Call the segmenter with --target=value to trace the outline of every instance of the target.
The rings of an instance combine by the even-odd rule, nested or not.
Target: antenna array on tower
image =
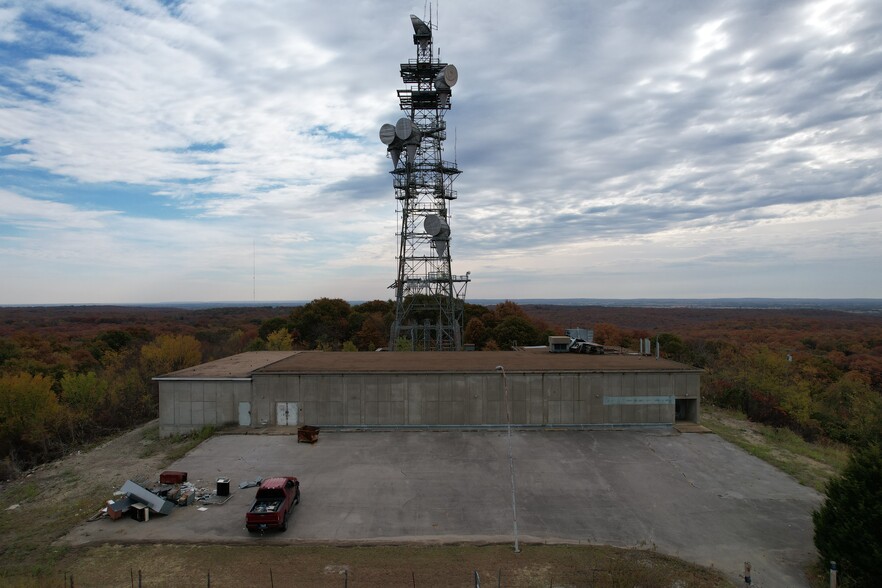
[[[451,108],[452,87],[458,82],[458,72],[455,66],[441,62],[434,54],[431,24],[411,14],[417,58],[400,65],[401,78],[407,87],[397,91],[403,116],[394,124],[382,124],[379,136],[393,162],[393,185],[400,208],[397,236],[399,240],[397,280],[389,287],[395,290],[396,312],[390,335],[390,349],[433,350],[460,350],[462,346],[462,325],[464,301],[469,275],[455,277],[451,270],[450,202],[458,196],[451,186],[460,172],[455,163],[443,161],[443,143],[446,138],[445,112]]]

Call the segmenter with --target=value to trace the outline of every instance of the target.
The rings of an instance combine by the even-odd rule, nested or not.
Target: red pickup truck
[[[291,511],[300,502],[300,491],[299,482],[296,477],[274,477],[263,480],[257,491],[255,499],[246,515],[246,527],[249,532],[261,532],[274,527],[284,532],[287,528],[287,521]]]

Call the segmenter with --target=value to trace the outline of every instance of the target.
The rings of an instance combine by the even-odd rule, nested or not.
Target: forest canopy
[[[370,351],[386,347],[394,312],[394,302],[377,300],[354,304],[341,299],[320,298],[297,307],[245,307],[202,309],[99,307],[0,308],[0,453],[7,476],[102,437],[157,417],[155,376],[248,350],[287,349]],[[702,400],[743,411],[751,419],[794,430],[809,440],[830,439],[857,446],[882,437],[882,317],[876,315],[814,310],[782,310],[589,307],[583,306],[521,305],[508,301],[490,306],[465,304],[464,341],[479,350],[500,350],[517,346],[546,344],[548,336],[577,326],[594,330],[595,341],[612,348],[636,351],[639,340],[649,338],[662,356],[702,368]]]

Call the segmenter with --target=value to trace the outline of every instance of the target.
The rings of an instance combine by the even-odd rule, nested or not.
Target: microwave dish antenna
[[[446,131],[445,113],[451,108],[452,89],[458,81],[458,70],[454,65],[440,62],[440,54],[436,55],[433,44],[433,24],[410,14],[416,58],[400,65],[400,74],[406,88],[397,91],[402,115],[394,124],[386,123],[380,129],[379,136],[393,162],[393,186],[399,206],[398,228],[397,277],[390,287],[395,291],[395,316],[390,332],[389,348],[416,350],[461,350],[465,293],[471,277],[468,271],[465,276],[454,275],[451,268],[451,203],[458,197],[452,183],[461,173],[454,162],[443,160]]]

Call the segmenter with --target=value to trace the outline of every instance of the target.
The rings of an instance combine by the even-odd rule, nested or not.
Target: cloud
[[[522,2],[516,10],[500,1],[470,3],[459,0],[442,4],[435,36],[443,58],[461,71],[450,111],[445,155],[463,170],[451,208],[455,274],[473,270],[472,291],[487,297],[508,297],[502,275],[518,276],[518,288],[569,277],[583,292],[600,284],[583,276],[590,267],[606,267],[610,252],[623,243],[652,243],[654,260],[666,257],[716,282],[705,290],[724,294],[726,276],[710,271],[721,258],[681,254],[686,248],[725,250],[760,267],[772,267],[799,245],[823,266],[829,256],[880,263],[879,253],[856,252],[844,226],[863,239],[879,228],[876,213],[882,201],[882,52],[877,48],[882,6],[868,0],[807,2],[751,0],[723,6],[698,2],[564,3]],[[272,5],[246,0],[129,3],[92,0],[21,2],[0,6],[0,163],[6,207],[0,231],[15,233],[91,229],[109,234],[110,246],[152,268],[162,268],[167,240],[188,253],[176,280],[190,271],[204,275],[218,259],[242,259],[230,272],[246,273],[251,243],[263,243],[276,299],[341,287],[337,295],[362,299],[383,296],[395,270],[396,214],[389,168],[377,129],[401,115],[397,105],[398,64],[414,57],[407,6],[289,2]],[[754,295],[786,290],[770,271],[742,271]],[[288,288],[281,276],[308,270],[316,286]],[[6,249],[11,263],[35,251],[17,241]],[[69,186],[113,187],[116,200]],[[855,295],[867,295],[864,275],[855,272]],[[368,273],[349,291],[344,273]],[[794,236],[812,227],[815,248]],[[613,288],[627,298],[632,282],[621,281]],[[666,271],[639,263],[646,273]],[[561,253],[561,242],[580,253]]]

